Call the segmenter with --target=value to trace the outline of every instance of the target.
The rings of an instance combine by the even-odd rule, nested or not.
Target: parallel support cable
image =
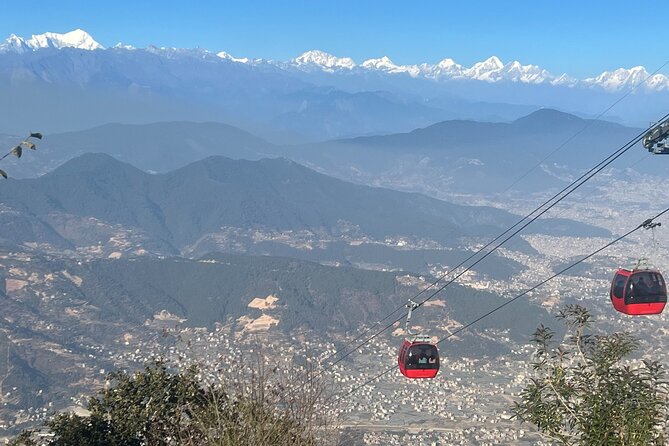
[[[437,280],[410,299],[410,301],[421,295],[431,288],[436,286],[449,274],[460,267],[509,233],[503,240],[439,288],[418,304],[419,308],[493,253],[521,231],[539,218],[628,151],[643,138],[646,133],[654,129],[658,125],[653,125],[648,128],[593,167],[560,191],[547,200],[512,226],[451,270],[438,278]],[[318,377],[328,370],[389,329],[404,317],[400,316],[358,344],[340,357],[323,368],[317,375]],[[405,306],[401,306],[376,324],[388,318]],[[348,344],[350,345],[362,337],[361,334]],[[325,358],[328,360],[336,355],[339,351]],[[659,122],[669,118],[667,113]],[[368,329],[363,334],[367,333],[372,330]]]
[[[596,250],[557,272],[530,288],[494,308],[459,328],[455,330],[445,337],[436,342],[437,345],[468,329],[477,323],[507,306],[559,276],[590,258],[596,255],[640,229],[645,228],[645,225],[660,217],[669,211],[668,207],[655,216]],[[396,365],[394,365],[369,379],[340,396],[337,401],[346,398],[359,390],[396,369]]]

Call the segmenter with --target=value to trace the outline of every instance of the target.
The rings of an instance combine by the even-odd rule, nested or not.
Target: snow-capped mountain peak
[[[634,88],[638,86],[648,89],[659,90],[665,90],[669,89],[669,78],[661,74],[650,75],[646,69],[642,66],[637,66],[629,69],[621,68],[611,71],[606,71],[599,75],[593,78],[586,78],[583,82],[587,84],[600,86],[605,89],[611,91],[617,91],[626,88]]]
[[[500,80],[506,80],[534,84],[538,84],[551,81],[555,78],[552,74],[536,65],[523,65],[518,61],[513,61],[502,68],[498,70]]]
[[[481,62],[476,63],[470,68],[464,71],[464,76],[480,80],[493,81],[497,80],[494,73],[502,69],[504,65],[499,58],[495,56],[491,56],[491,57]]]
[[[380,71],[390,73],[405,73],[413,77],[418,77],[422,72],[424,67],[420,67],[416,65],[396,65],[387,55],[380,58],[365,60],[361,65],[364,69],[372,71]]]
[[[21,53],[30,49],[25,42],[25,40],[20,37],[16,36],[15,34],[11,34],[4,42],[0,44],[0,51],[9,51]]]
[[[442,60],[437,64],[437,68],[444,69],[461,68],[461,65],[457,64],[454,60],[449,58],[446,58]]]
[[[472,68],[476,67],[480,67],[481,69],[494,70],[500,69],[504,67],[504,63],[496,56],[492,56],[487,59],[474,65]]]
[[[458,64],[450,58],[445,58],[435,65],[425,63],[421,64],[417,67],[419,70],[419,74],[425,77],[433,79],[462,77],[463,69],[462,65]]]
[[[576,79],[570,76],[565,73],[563,73],[563,74],[551,80],[550,82],[552,85],[571,86],[575,86],[579,81]]]
[[[669,91],[669,76],[662,74],[651,74],[642,66],[606,71],[597,76],[581,80],[570,77],[566,73],[556,77],[539,66],[530,64],[524,65],[517,60],[504,64],[496,55],[468,67],[464,67],[450,58],[445,58],[435,64],[425,63],[409,65],[397,65],[387,56],[369,59],[358,65],[349,57],[338,57],[324,51],[316,50],[307,51],[295,58],[287,61],[276,61],[233,56],[224,51],[214,53],[204,49],[160,48],[148,45],[144,51],[168,58],[194,57],[214,61],[226,61],[256,66],[271,65],[282,70],[298,70],[308,74],[319,71],[333,74],[343,73],[347,76],[371,72],[384,76],[407,75],[415,78],[443,82],[467,79],[493,83],[498,82],[515,82],[527,84],[544,84],[565,87],[585,87],[600,88],[610,91],[628,90],[635,88],[652,91]],[[90,51],[104,49],[92,36],[82,29],[76,29],[64,34],[49,32],[25,38],[12,34],[0,44],[0,55],[9,53],[20,54],[45,49],[56,49],[73,48]],[[133,46],[119,43],[109,50],[117,52],[136,50]]]
[[[527,83],[528,84],[540,84],[546,82],[551,82],[556,78],[552,74],[536,65],[522,65],[519,61],[515,61],[505,64],[496,56],[492,56],[484,61],[476,63],[470,68],[463,71],[463,75],[468,78],[490,82],[506,81]]]
[[[122,50],[133,51],[137,49],[133,46],[128,44],[121,43],[123,42],[118,42],[117,44],[112,47],[115,49],[120,49]]]
[[[356,65],[352,59],[347,57],[340,58],[326,52],[318,50],[310,50],[293,59],[293,63],[299,66],[308,65],[313,65],[321,67],[323,69],[331,70],[341,68],[352,70]]]
[[[384,57],[374,59],[370,59],[366,60],[362,63],[362,67],[368,69],[374,69],[378,70],[391,71],[395,70],[400,67],[393,63],[391,59],[386,56],[382,56]]]
[[[219,58],[232,61],[232,62],[243,63],[248,63],[250,59],[248,58],[237,58],[224,51],[221,51],[216,54]]]
[[[22,53],[26,51],[50,48],[60,49],[65,48],[75,48],[85,50],[92,50],[103,49],[105,48],[92,38],[85,30],[77,29],[64,34],[48,32],[43,34],[34,35],[29,39],[25,39],[12,34],[0,46],[0,51],[6,52],[10,51]]]
[[[32,49],[47,48],[51,47],[59,49],[67,47],[88,50],[103,49],[102,45],[95,41],[90,34],[85,31],[77,28],[76,30],[63,34],[49,32],[39,35],[33,35],[31,39],[27,40],[26,42]]]
[[[9,44],[17,44],[23,43],[23,39],[15,34],[12,33],[5,41],[4,43]]]

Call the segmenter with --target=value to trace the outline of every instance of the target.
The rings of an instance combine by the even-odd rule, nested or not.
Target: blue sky
[[[154,44],[158,46],[201,47],[216,51],[224,50],[238,57],[246,56],[286,60],[310,49],[321,49],[339,56],[349,56],[358,62],[368,58],[386,55],[398,64],[435,63],[447,56],[467,66],[495,54],[505,62],[513,60],[540,65],[555,74],[565,72],[580,78],[595,75],[605,70],[642,65],[653,71],[669,59],[669,52],[663,51],[662,23],[647,20],[666,8],[666,1],[652,0],[637,2],[614,0],[573,1],[517,0],[476,1],[380,1],[376,0],[298,1],[213,1],[41,0],[26,6],[25,2],[4,2],[0,16],[0,36],[4,38],[11,33],[23,36],[51,31],[64,32],[77,28],[84,29],[103,45],[112,46],[119,41],[139,47]]]

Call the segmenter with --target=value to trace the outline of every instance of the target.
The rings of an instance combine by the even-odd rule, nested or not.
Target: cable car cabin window
[[[627,280],[627,276],[621,274],[617,274],[614,280],[613,291],[613,293],[614,297],[618,298],[622,298],[625,287],[625,284]]]
[[[410,348],[407,359],[406,366],[407,369],[434,369],[439,367],[439,358],[437,349],[434,345],[428,344],[424,344],[420,345],[415,345]]]
[[[665,283],[662,277],[659,273],[652,271],[643,271],[634,273],[629,278],[625,292],[625,304],[661,302],[666,302],[667,300]]]
[[[407,349],[407,347],[406,345],[402,345],[400,349],[399,356],[399,358],[400,362],[404,362]]]

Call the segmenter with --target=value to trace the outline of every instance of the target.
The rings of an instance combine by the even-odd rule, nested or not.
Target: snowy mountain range
[[[34,35],[28,39],[11,34],[0,46],[0,53],[5,52],[11,52],[22,53],[28,51],[35,51],[41,49],[53,48],[57,49],[68,48],[75,48],[85,50],[91,50],[104,49],[104,47],[97,42],[86,32],[80,29],[63,34],[49,32],[38,35]]]
[[[604,72],[597,76],[580,80],[573,78],[566,74],[555,75],[536,65],[524,65],[517,61],[504,63],[498,57],[493,56],[470,67],[465,67],[448,58],[434,64],[397,65],[386,56],[366,60],[359,64],[349,57],[339,57],[320,50],[311,50],[289,61],[276,61],[243,57],[237,58],[224,51],[216,53],[201,49],[188,50],[172,48],[161,48],[149,47],[149,51],[173,55],[196,52],[202,55],[215,56],[226,61],[254,65],[270,65],[286,70],[296,70],[304,72],[321,72],[333,74],[350,74],[370,72],[392,75],[400,75],[437,81],[460,80],[476,80],[490,83],[503,82],[574,87],[598,87],[611,92],[634,88],[645,81],[644,91],[669,91],[669,77],[662,74],[650,75],[644,67],[639,66],[628,69],[624,68]],[[90,51],[106,49],[89,34],[80,29],[63,34],[47,32],[28,39],[11,34],[0,46],[0,53],[21,53],[46,49],[56,49],[71,48]],[[135,50],[133,46],[118,44],[112,50]]]
[[[463,66],[448,58],[444,59],[436,64],[398,65],[386,56],[367,60],[358,65],[350,58],[340,58],[320,50],[312,50],[304,53],[286,64],[298,69],[313,71],[319,69],[327,72],[363,70],[384,72],[390,74],[398,74],[403,73],[415,78],[422,78],[438,80],[470,79],[494,83],[504,81],[531,84],[544,84],[568,86],[597,86],[609,91],[617,91],[632,88],[646,81],[646,90],[662,91],[669,90],[669,77],[661,74],[650,75],[644,67],[639,66],[628,69],[622,68],[612,71],[606,71],[595,77],[582,80],[578,80],[564,73],[557,76],[536,65],[523,65],[518,61],[503,63],[498,57],[493,56],[468,68]]]

